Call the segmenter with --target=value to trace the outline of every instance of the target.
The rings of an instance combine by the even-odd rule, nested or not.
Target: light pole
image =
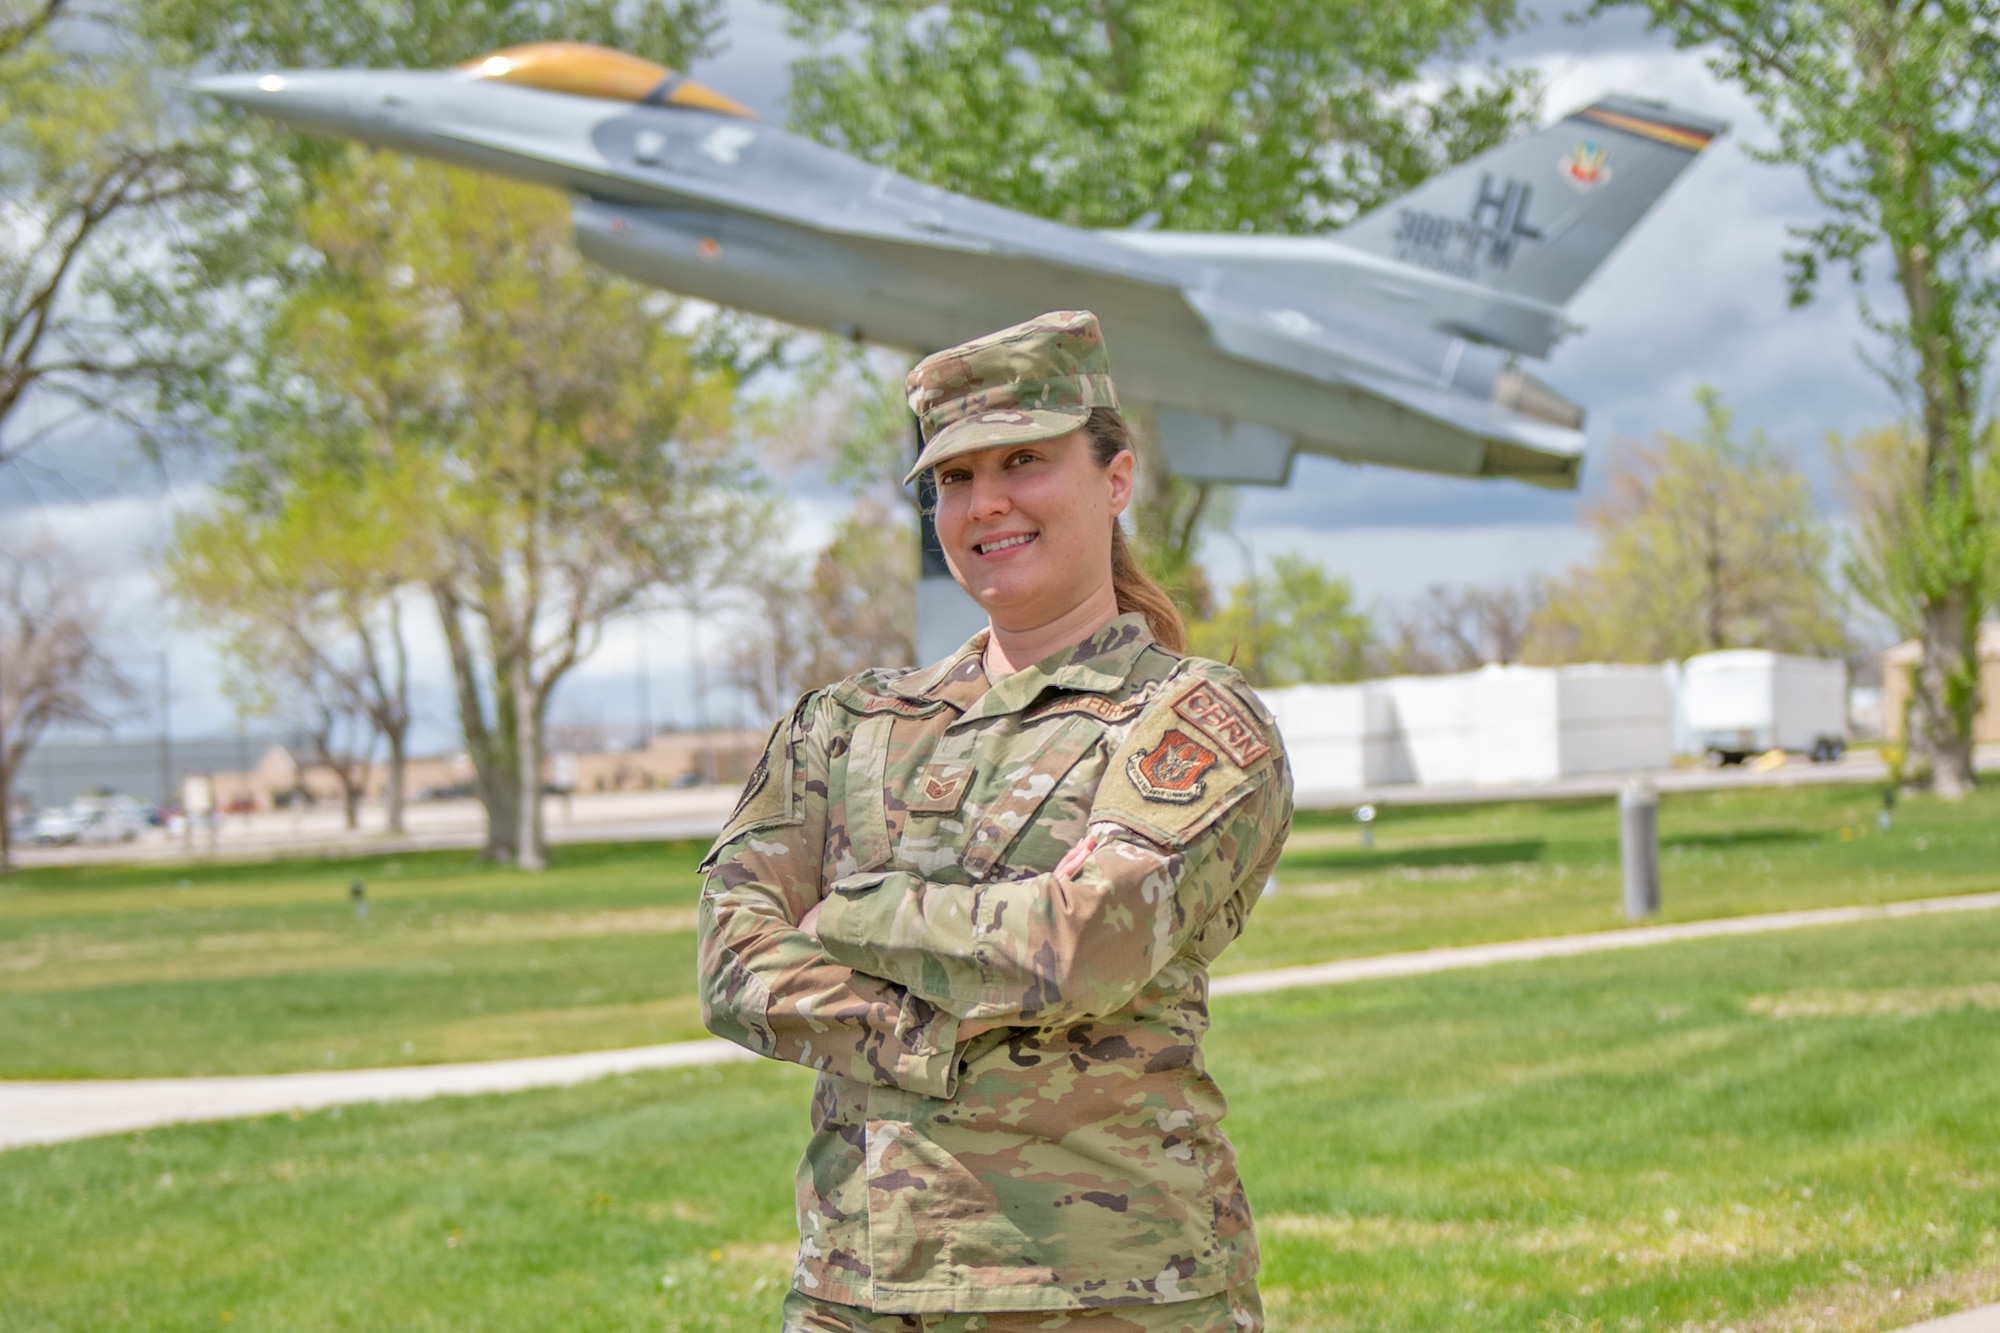
[[[637,707],[639,726],[638,748],[642,751],[646,749],[651,739],[650,704],[650,674],[646,620],[642,617],[638,620],[639,668],[637,682]]]
[[[171,729],[170,648],[159,653],[159,705],[160,725],[159,736],[161,807],[172,803],[174,798]]]

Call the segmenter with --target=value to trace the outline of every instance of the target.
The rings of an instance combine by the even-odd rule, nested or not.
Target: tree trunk
[[[1157,417],[1149,408],[1134,405],[1124,411],[1134,456],[1134,486],[1130,510],[1134,536],[1140,548],[1169,549],[1172,544],[1172,485],[1157,427]]]
[[[521,869],[538,871],[547,868],[543,844],[540,697],[530,679],[528,652],[514,653],[511,674],[511,692],[516,713],[515,731],[518,760],[519,819],[517,832],[516,863]]]
[[[408,648],[402,622],[402,606],[399,596],[393,591],[388,595],[389,633],[394,659],[386,690],[377,689],[378,696],[385,693],[391,697],[381,700],[380,729],[388,745],[388,765],[384,793],[387,832],[395,836],[405,832],[407,737],[410,724]]]
[[[1926,566],[1920,605],[1922,658],[1911,680],[1919,724],[1908,737],[1940,796],[1960,800],[1976,786],[1973,737],[1980,669],[1976,632],[1985,604],[1987,565],[1985,523],[1972,494],[1972,377],[1964,356],[1966,330],[1958,322],[1952,291],[1937,269],[1940,225],[1932,182],[1908,130],[1893,131],[1882,154],[1918,222],[1892,239],[1892,251],[1909,316],[1907,332],[1916,354],[1926,452],[1922,489],[1924,532],[1914,535]]]
[[[1972,723],[1977,707],[1976,617],[1966,598],[1947,596],[1926,603],[1921,636],[1922,656],[1913,674],[1911,748],[1922,759],[1937,794],[1948,799],[1963,799],[1976,785]]]
[[[385,730],[388,752],[388,760],[384,791],[384,799],[386,814],[386,832],[397,835],[405,832],[406,743],[407,721],[401,725]]]
[[[515,729],[510,699],[496,696],[494,709],[495,727],[488,728],[474,654],[459,617],[462,602],[446,584],[437,584],[431,589],[450,658],[463,738],[475,772],[475,789],[489,821],[480,860],[494,862],[511,860],[518,841],[518,785],[514,765],[509,762],[516,754],[509,743]]]
[[[6,669],[10,664],[0,657],[0,876],[11,871],[12,789],[16,756],[7,713],[5,688],[7,681]]]
[[[12,801],[13,765],[8,756],[4,731],[0,731],[0,876],[9,873],[11,869]]]

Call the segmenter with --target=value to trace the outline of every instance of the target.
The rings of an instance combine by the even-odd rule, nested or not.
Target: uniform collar
[[[947,658],[888,684],[888,691],[913,700],[924,699],[948,702],[968,716],[989,717],[1025,708],[1050,687],[1102,694],[1125,684],[1140,654],[1156,641],[1142,613],[1129,613],[1115,617],[1087,638],[989,686],[982,663],[990,631],[982,628]]]
[[[947,702],[962,712],[973,705],[989,688],[983,667],[983,654],[990,632],[982,628],[957,650],[932,666],[913,672],[886,686],[890,692],[915,700],[937,700]]]
[[[995,716],[1022,710],[1035,702],[1045,690],[1055,688],[1094,693],[1108,692],[1125,685],[1139,656],[1155,640],[1142,614],[1132,613],[1114,617],[1091,636],[995,683],[966,711],[961,721]],[[986,637],[983,632],[966,649],[984,650]]]

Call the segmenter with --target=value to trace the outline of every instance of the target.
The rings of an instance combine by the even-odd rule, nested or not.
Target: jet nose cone
[[[235,105],[248,106],[257,105],[285,91],[287,86],[286,76],[280,73],[234,74],[201,77],[190,81],[189,86],[198,93],[215,97]]]
[[[325,70],[280,71],[212,76],[191,81],[194,91],[304,130],[371,139],[397,131],[411,114],[420,114],[433,105],[442,89],[439,75],[397,71]]]

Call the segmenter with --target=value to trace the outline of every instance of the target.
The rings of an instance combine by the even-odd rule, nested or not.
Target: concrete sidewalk
[[[2000,1305],[1993,1305],[1929,1321],[1904,1329],[1900,1333],[2000,1333]]]
[[[573,1084],[636,1070],[697,1066],[755,1057],[727,1042],[706,1040],[630,1049],[501,1061],[349,1071],[181,1079],[0,1082],[0,1149],[52,1143],[181,1122],[247,1117],[347,1104],[514,1091]],[[1404,977],[1704,939],[1937,914],[2000,909],[2000,892],[1871,906],[1809,910],[1360,958],[1216,978],[1210,990],[1218,997]]]
[[[756,1059],[749,1051],[718,1039],[589,1053],[462,1064],[271,1075],[173,1079],[0,1082],[0,1149],[54,1143],[183,1122],[242,1118],[350,1104],[418,1100],[444,1095],[500,1093],[577,1084],[621,1073]]]

